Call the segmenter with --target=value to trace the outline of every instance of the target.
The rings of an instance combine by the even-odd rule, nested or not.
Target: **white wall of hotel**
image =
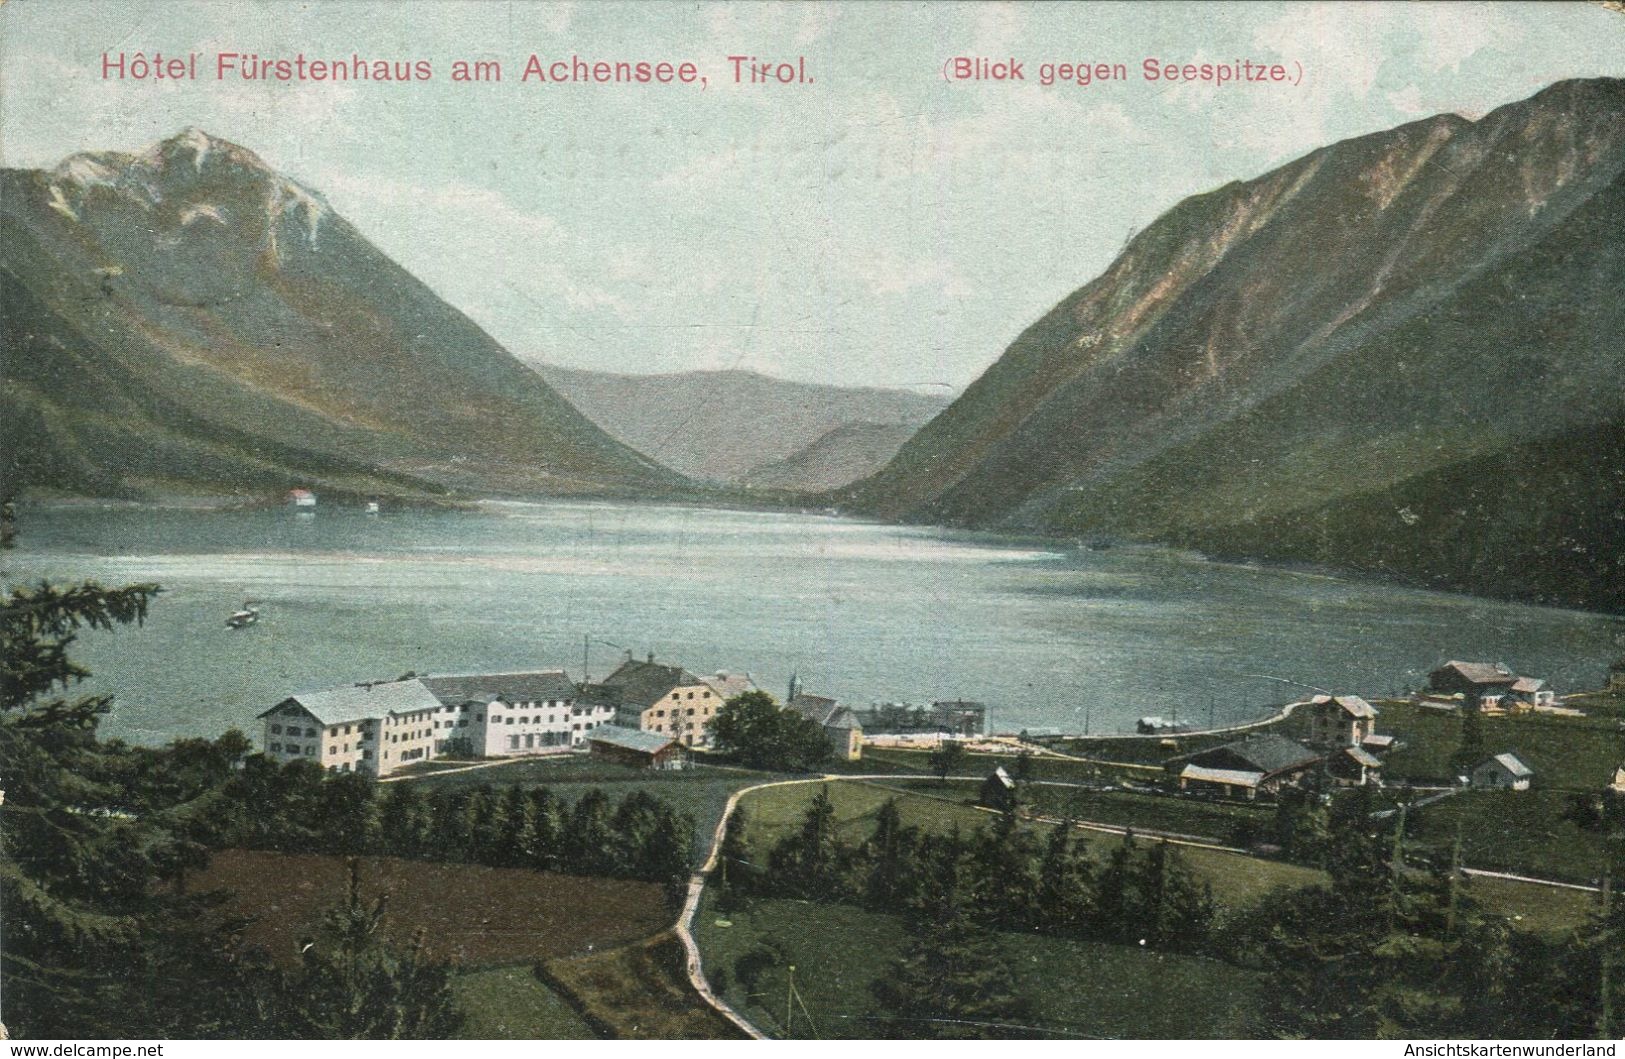
[[[453,740],[466,738],[473,753],[487,758],[565,752],[582,744],[590,730],[613,719],[614,708],[562,699],[533,701],[442,704],[404,711],[390,710],[373,716],[359,715],[339,719],[319,717],[293,696],[263,714],[262,746],[271,759],[286,762],[298,759],[310,760],[333,772],[364,772],[383,777],[404,766],[439,757],[449,752]]]

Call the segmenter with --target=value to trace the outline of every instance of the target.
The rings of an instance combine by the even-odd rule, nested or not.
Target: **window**
[[[459,719],[456,725],[460,728],[466,728],[469,723],[467,719]]]
[[[330,745],[328,749],[328,756],[335,756],[338,751],[336,745]]]
[[[511,725],[515,723],[514,718],[510,716],[510,717],[506,718],[506,724]]]
[[[305,728],[305,736],[313,738],[317,736],[319,732],[314,728]]]
[[[687,693],[687,697],[690,701],[695,697],[693,692],[691,691]]]
[[[530,723],[531,718],[527,716],[523,716],[519,718],[519,723],[526,724]]]
[[[661,718],[665,718],[665,710],[660,710],[656,712],[656,716]]]
[[[508,737],[508,743],[509,749],[518,749],[519,743],[519,738],[516,734]]]
[[[271,733],[279,735],[282,733],[282,727],[278,724],[272,724],[270,728]]]
[[[351,734],[352,730],[352,725],[345,725],[343,730],[345,734]]]
[[[271,753],[280,753],[282,749],[282,743],[271,743],[269,748]]]
[[[687,716],[695,716],[695,709],[691,707],[687,709]]]
[[[476,714],[474,719],[478,723],[483,723],[484,719],[484,714]]]
[[[704,691],[702,694],[702,698],[707,699],[711,698],[711,693],[708,691]]]
[[[372,750],[362,750],[362,758],[365,760],[370,760],[372,757]]]

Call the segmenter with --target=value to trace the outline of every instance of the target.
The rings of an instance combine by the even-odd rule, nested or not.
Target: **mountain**
[[[790,457],[839,427],[859,423],[917,428],[946,407],[945,399],[896,390],[840,387],[792,382],[739,370],[646,375],[611,374],[532,362],[538,374],[617,440],[691,478],[736,485],[761,465]],[[857,473],[860,477],[879,467],[877,462]]]
[[[278,173],[242,147],[190,129],[138,153],[79,153],[51,170],[0,170],[0,330],[3,341],[0,444],[7,487],[38,486],[91,495],[139,496],[172,491],[262,493],[300,484],[356,493],[479,494],[648,493],[682,486],[681,479],[609,438],[472,322],[374,247],[315,192]]]
[[[896,519],[1169,542],[1223,555],[1324,564],[1486,594],[1617,610],[1625,606],[1625,103],[1625,80],[1565,81],[1473,121],[1446,114],[1326,147],[1261,176],[1182,201],[1139,234],[1107,270],[1019,334],[1000,359],[882,470],[839,498],[849,508]]]
[[[761,464],[745,475],[742,483],[749,488],[810,493],[826,492],[865,478],[885,465],[916,431],[911,425],[857,422],[843,424],[822,435],[807,446],[783,459]]]

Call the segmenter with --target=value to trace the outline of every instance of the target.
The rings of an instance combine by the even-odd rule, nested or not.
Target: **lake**
[[[19,549],[0,558],[6,582],[93,578],[108,584],[155,580],[165,588],[144,628],[84,634],[76,653],[96,674],[85,686],[117,695],[104,733],[147,745],[239,727],[256,735],[255,715],[292,692],[397,675],[562,667],[579,679],[586,635],[590,675],[602,679],[629,650],[702,672],[744,671],[781,698],[793,671],[808,690],[854,704],[960,698],[986,702],[996,730],[1128,731],[1143,714],[1222,723],[1250,718],[1313,687],[1376,696],[1421,686],[1432,666],[1451,658],[1503,661],[1568,691],[1597,686],[1625,639],[1625,622],[1605,616],[1503,603],[1286,570],[1210,562],[1188,554],[1152,548],[1073,549],[1070,545],[797,514],[563,501],[485,504],[467,511],[365,513],[326,507],[309,517],[283,509],[207,510],[71,504],[24,507]],[[258,625],[234,632],[223,621],[248,599],[263,611]]]

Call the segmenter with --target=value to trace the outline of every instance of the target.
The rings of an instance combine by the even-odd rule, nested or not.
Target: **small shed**
[[[1625,795],[1625,764],[1622,764],[1616,768],[1612,780],[1609,786],[1609,790],[1620,794]]]
[[[685,768],[688,762],[686,750],[673,736],[653,733],[606,723],[595,729],[586,737],[591,756],[634,767],[662,770],[675,770]]]
[[[981,786],[978,805],[1002,812],[1012,811],[1016,804],[1016,786],[1014,781],[1002,765],[987,776]]]
[[[1178,775],[1179,788],[1183,790],[1215,792],[1227,797],[1243,797],[1254,800],[1265,777],[1265,773],[1244,769],[1230,769],[1211,767],[1187,763]]]
[[[1471,786],[1477,788],[1528,790],[1534,772],[1513,753],[1506,752],[1487,759],[1475,766],[1470,773]]]
[[[1380,782],[1382,761],[1363,747],[1349,746],[1328,758],[1328,770],[1337,782],[1342,785],[1363,786],[1369,783]]]

